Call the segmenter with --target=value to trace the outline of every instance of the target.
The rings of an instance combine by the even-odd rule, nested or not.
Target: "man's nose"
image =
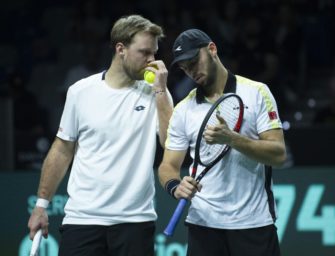
[[[148,56],[147,62],[149,63],[153,61],[155,61],[155,57],[154,54],[152,54]]]

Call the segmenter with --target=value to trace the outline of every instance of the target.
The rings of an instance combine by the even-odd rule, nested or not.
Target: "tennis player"
[[[173,47],[174,58],[172,65],[176,64],[192,79],[198,84],[197,88],[191,91],[187,97],[176,106],[169,124],[168,133],[163,160],[159,168],[159,174],[160,182],[170,195],[177,199],[184,198],[192,200],[186,220],[188,231],[188,256],[242,256],[256,255],[271,256],[280,255],[280,251],[275,224],[276,217],[275,204],[272,188],[271,166],[279,166],[283,164],[286,156],[282,127],[275,100],[267,85],[241,76],[235,75],[225,68],[219,58],[216,45],[206,33],[197,29],[190,29],[180,34],[175,41]],[[190,146],[190,155],[194,158],[194,150],[197,136],[201,123],[212,104],[219,96],[227,93],[235,93],[241,97],[244,103],[244,118],[240,134],[230,130],[225,123],[224,119],[219,118],[217,125],[208,127],[204,134],[207,144],[229,144],[231,148],[227,155],[209,171],[199,185],[191,176],[180,177],[180,167]],[[203,169],[198,166],[198,174]]]
[[[111,64],[108,70],[83,79],[77,82],[68,89],[66,101],[57,136],[44,162],[38,192],[38,200],[29,220],[30,238],[34,237],[38,229],[42,229],[45,238],[48,234],[48,218],[46,208],[73,160],[68,186],[69,199],[65,207],[65,215],[61,228],[60,256],[102,256],[106,255],[121,256],[143,256],[154,255],[154,235],[156,215],[153,202],[155,192],[153,166],[155,155],[157,133],[162,146],[165,140],[168,122],[173,110],[172,98],[166,87],[168,72],[162,60],[154,60],[158,49],[158,42],[164,35],[161,27],[138,15],[131,15],[118,19],[111,30],[111,43],[114,53]],[[142,79],[146,69],[155,73],[155,81],[151,86]]]

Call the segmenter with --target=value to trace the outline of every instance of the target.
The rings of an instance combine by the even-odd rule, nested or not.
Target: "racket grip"
[[[32,245],[30,253],[30,256],[37,256],[37,254],[39,247],[42,237],[42,231],[40,228],[36,233],[33,239]]]
[[[167,236],[172,236],[177,225],[180,219],[184,209],[187,203],[187,200],[183,198],[182,197],[179,202],[168,224],[164,231],[164,234]]]

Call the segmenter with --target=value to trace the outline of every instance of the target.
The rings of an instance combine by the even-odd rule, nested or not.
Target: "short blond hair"
[[[111,45],[114,54],[116,44],[120,42],[127,46],[131,43],[133,38],[137,33],[142,32],[148,32],[159,39],[159,40],[165,36],[162,27],[139,15],[130,15],[128,16],[124,16],[115,22],[112,29],[110,34],[111,36]]]

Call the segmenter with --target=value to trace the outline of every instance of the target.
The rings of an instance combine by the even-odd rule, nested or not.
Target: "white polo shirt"
[[[227,155],[208,172],[201,182],[203,186],[202,190],[195,195],[190,206],[186,222],[193,224],[215,228],[230,229],[241,229],[259,227],[272,224],[275,218],[275,207],[271,188],[272,184],[271,175],[267,176],[265,166],[233,149]],[[253,139],[258,139],[260,133],[271,129],[282,128],[275,100],[266,84],[253,81],[240,76],[235,76],[230,73],[224,93],[234,92],[242,98],[245,107],[242,127],[240,133]],[[194,150],[197,136],[201,123],[212,104],[207,101],[199,105],[196,101],[196,88],[182,101],[176,107],[170,122],[168,132],[168,138],[166,142],[166,148],[170,150],[187,150],[190,146],[190,154],[194,159]],[[198,166],[198,175],[204,167]]]
[[[137,81],[131,87],[122,89],[114,89],[108,86],[103,79],[103,72],[78,81],[68,89],[65,106],[57,136],[63,140],[76,141],[77,145],[68,185],[69,198],[65,208],[65,216],[62,224],[85,224],[108,225],[127,222],[155,221],[157,217],[154,208],[153,201],[155,192],[153,167],[156,145],[156,134],[158,121],[157,117],[156,102],[150,86],[143,81]]]

